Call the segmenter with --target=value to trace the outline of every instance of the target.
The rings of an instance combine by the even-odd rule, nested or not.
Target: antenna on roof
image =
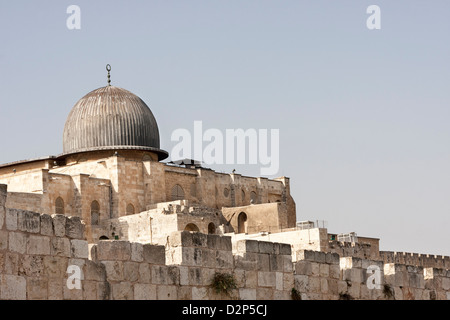
[[[111,67],[108,63],[106,66],[106,70],[108,71],[108,76],[107,74],[108,80],[108,86],[112,85],[109,83],[111,83],[110,76]]]

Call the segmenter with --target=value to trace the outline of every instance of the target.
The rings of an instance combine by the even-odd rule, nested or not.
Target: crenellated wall
[[[107,240],[94,244],[87,244],[85,223],[78,217],[67,217],[63,215],[49,215],[5,207],[7,199],[6,186],[0,185],[0,299],[51,299],[88,300],[155,299],[159,300],[176,299],[249,299],[256,300],[291,299],[294,288],[302,299],[413,299],[417,300],[450,299],[450,271],[444,267],[448,257],[440,257],[437,263],[443,263],[443,268],[426,267],[406,264],[419,261],[413,256],[404,264],[394,255],[393,261],[383,261],[392,256],[387,254],[378,259],[363,259],[356,257],[342,257],[336,253],[306,250],[292,251],[291,245],[282,243],[252,240],[237,240],[233,243],[231,237],[183,231],[169,234],[164,245],[159,245],[117,240]],[[210,285],[215,273],[231,274],[235,279],[236,287],[227,293],[216,293]],[[367,270],[377,270],[379,288],[370,288],[372,274]],[[433,260],[426,260],[429,265]]]

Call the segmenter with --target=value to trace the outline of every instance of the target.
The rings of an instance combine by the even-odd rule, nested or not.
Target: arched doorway
[[[208,224],[208,234],[215,234],[216,231],[216,227],[214,223],[212,222]]]
[[[99,223],[99,215],[100,207],[98,201],[94,200],[91,204],[91,225],[98,225]]]
[[[238,215],[238,233],[247,233],[247,217],[246,213],[242,212]]]
[[[188,223],[190,224],[187,224],[184,230],[187,231],[195,232],[199,232],[199,230],[198,226],[192,223]]]
[[[58,197],[55,202],[55,213],[58,214],[65,214],[65,210],[64,201],[61,197]]]

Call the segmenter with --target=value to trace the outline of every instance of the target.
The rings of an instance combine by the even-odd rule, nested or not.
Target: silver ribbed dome
[[[113,86],[107,86],[89,92],[76,103],[69,114],[65,124],[63,136],[63,149],[64,155],[89,151],[119,149],[131,149],[152,151],[158,154],[159,161],[168,157],[168,153],[160,148],[159,132],[157,123],[151,111],[142,99],[127,90]]]

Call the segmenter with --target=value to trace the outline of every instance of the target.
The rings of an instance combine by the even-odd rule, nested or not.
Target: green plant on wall
[[[294,288],[292,288],[291,292],[291,296],[292,300],[302,300],[301,297],[301,295],[299,291]]]
[[[237,288],[236,281],[233,274],[222,273],[216,272],[213,277],[211,282],[210,287],[214,289],[216,293],[222,293],[228,295],[230,295],[231,290],[235,289]]]

